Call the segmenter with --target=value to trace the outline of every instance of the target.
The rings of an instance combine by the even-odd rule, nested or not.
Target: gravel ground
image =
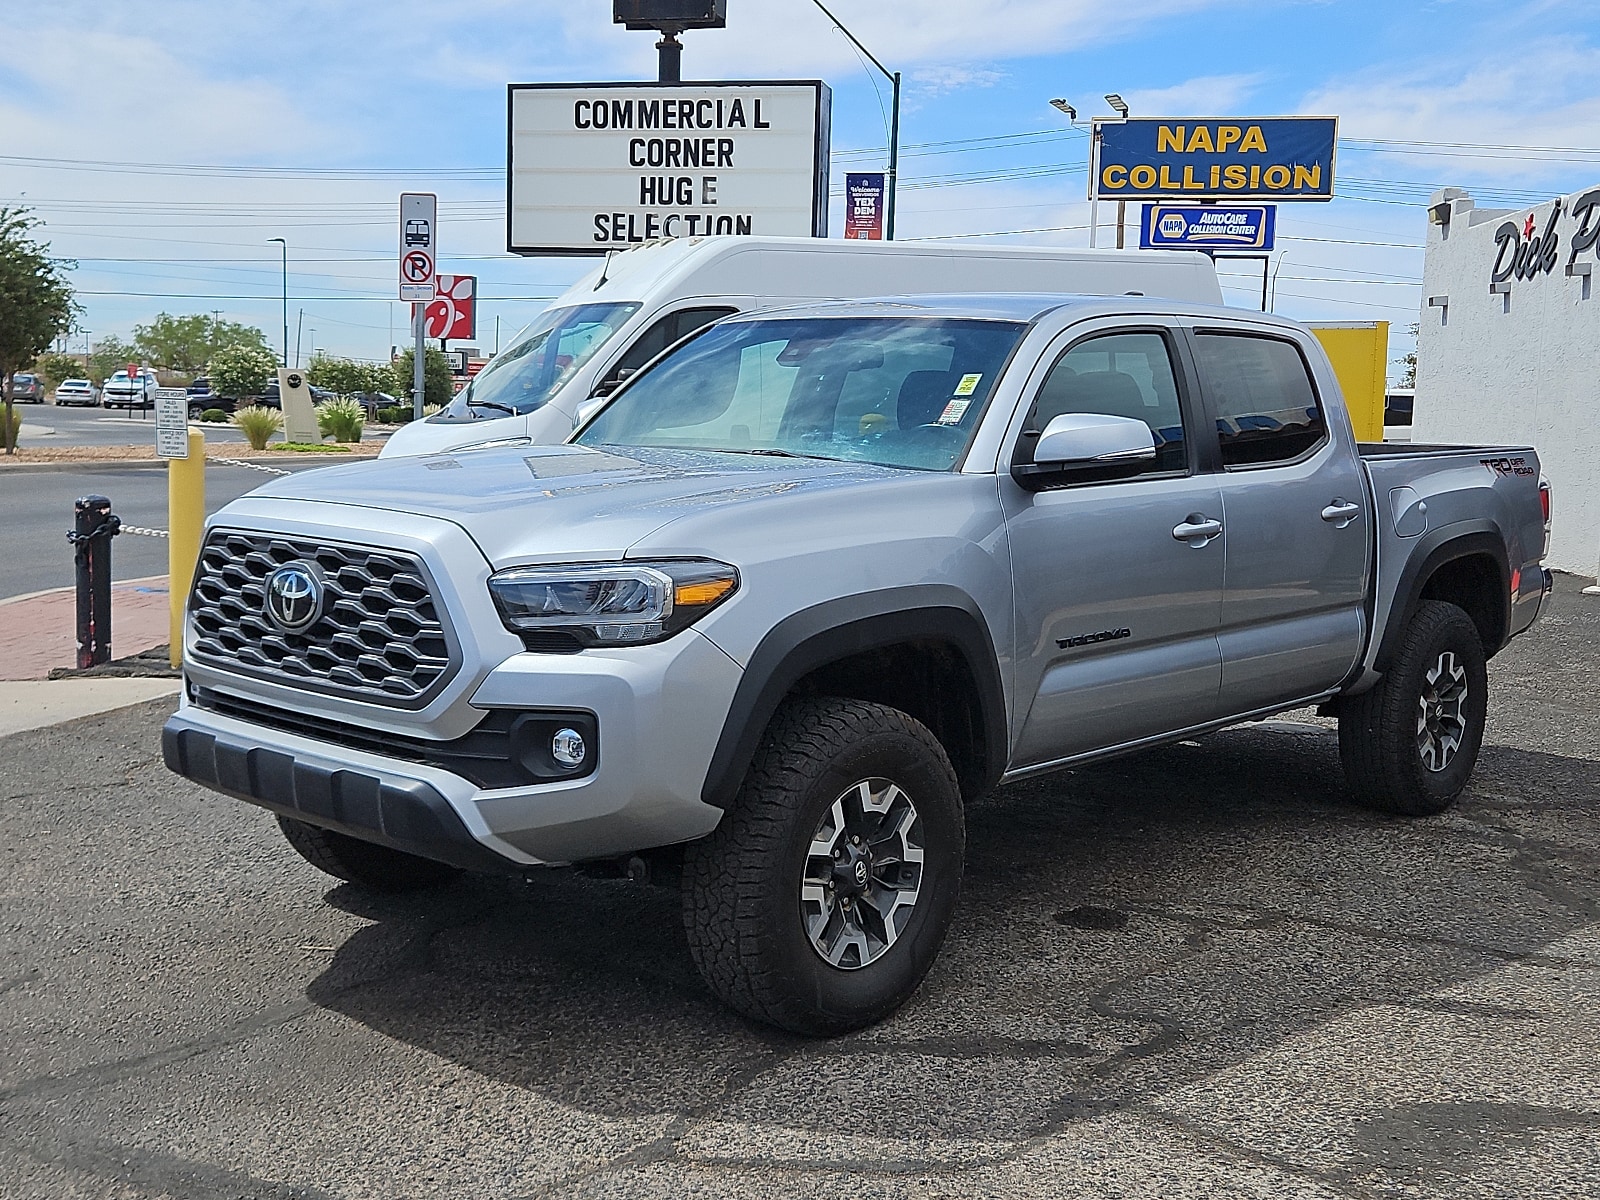
[[[331,883],[289,852],[267,815],[164,774],[157,745],[162,702],[0,741],[0,1040],[0,1194],[9,1197],[800,1197],[940,1197],[1571,1198],[1600,1196],[1600,730],[1594,688],[1600,601],[1563,576],[1549,613],[1491,665],[1491,730],[1475,782],[1451,814],[1414,823],[1373,816],[1343,802],[1335,739],[1325,723],[1289,718],[1007,788],[970,812],[968,877],[955,929],[926,986],[899,1016],[867,1032],[829,1042],[795,1040],[743,1022],[713,1002],[688,961],[672,892],[620,883],[469,878],[426,895],[384,899]]]

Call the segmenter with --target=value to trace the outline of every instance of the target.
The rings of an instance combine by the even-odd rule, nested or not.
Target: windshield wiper
[[[472,408],[492,408],[497,409],[509,415],[518,415],[514,408],[491,400],[479,399],[472,399],[467,401],[467,407]]]

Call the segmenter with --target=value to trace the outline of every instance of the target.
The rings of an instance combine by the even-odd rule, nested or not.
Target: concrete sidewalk
[[[76,666],[76,589],[66,587],[0,600],[0,681],[45,680],[53,668]],[[167,577],[163,575],[112,583],[112,651],[115,658],[127,657],[169,642],[169,593]]]
[[[84,717],[98,715],[157,698],[176,694],[181,683],[177,678],[138,678],[90,677],[58,680],[0,681],[0,737],[56,725]]]

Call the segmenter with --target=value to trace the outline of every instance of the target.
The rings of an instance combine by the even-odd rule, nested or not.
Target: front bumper
[[[598,723],[598,760],[587,776],[509,787],[481,787],[454,771],[373,748],[358,747],[218,711],[186,697],[162,733],[167,767],[207,787],[307,822],[418,855],[475,870],[495,870],[611,857],[694,839],[712,831],[723,814],[699,798],[706,772],[741,673],[735,662],[693,629],[657,645],[568,655],[516,653],[487,674],[471,698],[473,708],[559,710],[593,713]],[[247,698],[251,684],[219,677],[206,687]]]

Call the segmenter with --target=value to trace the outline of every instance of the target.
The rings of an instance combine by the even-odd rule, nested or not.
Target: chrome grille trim
[[[201,550],[188,608],[195,641],[188,651],[196,661],[232,673],[283,683],[335,696],[408,709],[422,708],[442,691],[461,666],[460,647],[436,597],[438,593],[424,562],[409,552],[231,529],[210,532]],[[301,635],[284,634],[264,614],[265,581],[278,567],[293,561],[313,562],[320,568],[327,594],[322,617]]]

